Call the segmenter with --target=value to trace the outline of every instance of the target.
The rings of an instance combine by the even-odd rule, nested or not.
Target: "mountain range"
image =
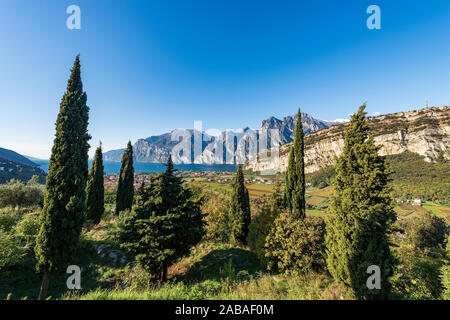
[[[188,130],[183,132],[180,130],[173,130],[173,131],[159,135],[137,140],[133,147],[133,152],[134,160],[138,162],[165,163],[174,147],[181,142],[178,140],[172,140],[172,136],[182,136],[189,139],[193,142],[196,134],[200,135],[200,131]],[[262,121],[261,127],[258,131],[267,130],[270,140],[271,130],[276,130],[279,134],[280,141],[281,145],[291,142],[294,137],[297,114],[280,118],[272,117]],[[224,141],[229,132],[224,131],[218,137],[212,136],[202,131],[202,158],[201,162],[205,164],[212,164],[217,163],[213,150],[216,148],[216,144],[220,138]],[[342,121],[326,121],[316,119],[306,113],[302,113],[302,124],[305,135],[328,127],[342,123]],[[233,132],[233,135],[237,137],[237,141],[234,147],[230,147],[234,150],[227,150],[226,146],[223,153],[230,152],[236,157],[241,153],[248,153],[248,151],[239,150],[237,145],[239,140],[248,136],[251,131],[248,127],[239,132]],[[117,149],[103,153],[104,160],[120,162],[125,149]],[[194,162],[194,151],[179,158],[186,163]],[[247,154],[242,155],[244,158]]]

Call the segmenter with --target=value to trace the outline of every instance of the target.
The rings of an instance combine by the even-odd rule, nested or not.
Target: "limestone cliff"
[[[424,156],[426,161],[431,162],[441,158],[450,159],[450,106],[424,108],[417,111],[403,112],[378,116],[369,118],[369,126],[377,144],[382,146],[379,152],[380,155],[391,155],[409,151]],[[344,130],[348,124],[340,124],[308,134],[305,138],[305,172],[308,173],[316,171],[323,167],[334,164],[334,159],[341,154],[344,144]],[[280,146],[280,156],[278,160],[252,162],[246,163],[246,169],[249,170],[270,173],[275,172],[285,172],[287,165],[289,152],[292,142]]]

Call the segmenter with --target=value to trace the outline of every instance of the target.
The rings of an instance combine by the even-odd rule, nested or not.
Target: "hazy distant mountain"
[[[46,159],[42,159],[26,155],[23,156],[25,157],[33,162],[38,161],[42,161]]]
[[[39,178],[39,183],[45,184],[46,173],[38,167],[34,165],[29,165],[17,162],[7,159],[0,157],[0,183],[5,183],[12,179],[19,180],[25,182],[29,181],[33,175],[37,175]]]
[[[37,166],[37,164],[33,162],[26,157],[14,151],[7,149],[1,148],[0,146],[0,157],[5,159],[9,160],[22,164],[34,166]]]
[[[172,141],[171,136],[174,131],[156,136],[152,136],[145,139],[139,139],[133,146],[134,157],[136,162],[145,162],[162,163],[166,162],[173,147],[177,145],[180,141]],[[295,131],[295,125],[297,118],[297,114],[280,119],[272,117],[262,121],[261,128],[263,130],[277,129],[279,133],[282,145],[293,140]],[[338,123],[334,122],[318,120],[305,113],[302,113],[302,124],[305,135],[311,133]],[[214,163],[211,154],[211,149],[214,149],[214,144],[217,138],[209,136],[203,132],[203,139],[202,152],[204,152],[204,163]],[[104,160],[109,161],[121,161],[122,155],[125,149],[118,149],[110,151],[104,153]],[[244,137],[249,128],[244,128],[238,138]],[[188,130],[192,141],[194,140],[193,130]],[[190,159],[193,161],[193,151]],[[222,138],[226,135],[222,132]]]

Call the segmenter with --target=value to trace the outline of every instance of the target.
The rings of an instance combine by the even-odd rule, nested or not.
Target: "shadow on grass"
[[[34,251],[30,250],[21,262],[7,270],[0,270],[0,300],[4,299],[11,293],[10,299],[20,299],[26,297],[31,300],[36,299],[38,295],[42,279],[42,273],[36,273],[36,260],[34,256]],[[107,257],[101,258],[93,246],[94,243],[100,243],[91,240],[81,239],[80,246],[73,260],[72,264],[82,267],[81,282],[82,289],[80,292],[85,293],[96,288],[108,286],[108,283],[99,279],[100,275],[97,271],[99,269],[117,271],[125,266],[109,261]],[[58,299],[68,292],[66,281],[70,274],[65,273],[66,269],[51,274],[48,295],[53,299]]]
[[[264,271],[256,255],[250,251],[238,248],[229,248],[227,249],[217,249],[212,251],[203,257],[201,261],[195,263],[185,274],[178,278],[178,280],[190,282],[209,280],[216,280],[220,281],[225,266],[231,260],[234,271],[236,276],[242,279],[246,279],[257,276],[259,273]]]

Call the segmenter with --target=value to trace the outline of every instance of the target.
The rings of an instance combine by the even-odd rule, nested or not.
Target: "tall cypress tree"
[[[79,56],[77,56],[74,63],[65,93],[60,104],[60,110],[56,122],[56,132],[51,155],[45,189],[44,206],[40,216],[40,230],[36,240],[35,250],[37,261],[37,269],[44,272],[42,284],[39,295],[39,300],[46,297],[51,273],[65,268],[70,264],[76,250],[84,218],[86,197],[85,191],[88,172],[88,154],[89,146],[88,141],[90,137],[87,131],[89,111],[86,94],[83,90],[81,78]]]
[[[306,214],[305,205],[305,185],[304,162],[304,145],[303,130],[301,120],[301,113],[299,108],[298,110],[295,133],[293,146],[290,151],[288,163],[288,167],[286,173],[286,203],[294,218],[304,218]]]
[[[89,175],[86,188],[87,200],[86,204],[87,208],[87,212],[86,214],[87,218],[95,223],[99,223],[102,215],[104,211],[104,177],[103,179],[104,170],[102,152],[101,143],[96,151],[95,155]]]
[[[123,155],[117,192],[116,199],[116,207],[115,211],[118,215],[120,212],[131,208],[133,204],[134,192],[134,177],[133,156],[133,152],[131,142],[129,140],[126,150]]]
[[[337,160],[335,166],[336,171],[335,188],[329,209],[329,218],[326,229],[327,263],[329,271],[334,278],[352,288],[357,296],[363,298],[384,298],[389,290],[389,284],[387,280],[391,273],[393,261],[389,247],[388,234],[396,217],[393,207],[389,175],[390,171],[385,164],[384,159],[377,154],[379,147],[375,146],[373,137],[368,135],[368,126],[364,104],[352,117],[349,125],[345,132],[345,143],[342,155]],[[381,290],[367,288],[367,268],[372,265],[377,265],[381,271]]]
[[[295,189],[296,174],[295,167],[294,149],[292,146],[289,152],[288,162],[288,166],[285,175],[285,196],[286,206],[289,211],[292,212],[292,194]]]
[[[249,226],[251,218],[250,209],[250,203],[248,190],[245,186],[244,181],[244,177],[241,164],[239,165],[237,171],[232,187],[230,215],[229,224],[230,222],[230,239],[235,242],[243,244],[247,244],[247,237],[249,230]]]

